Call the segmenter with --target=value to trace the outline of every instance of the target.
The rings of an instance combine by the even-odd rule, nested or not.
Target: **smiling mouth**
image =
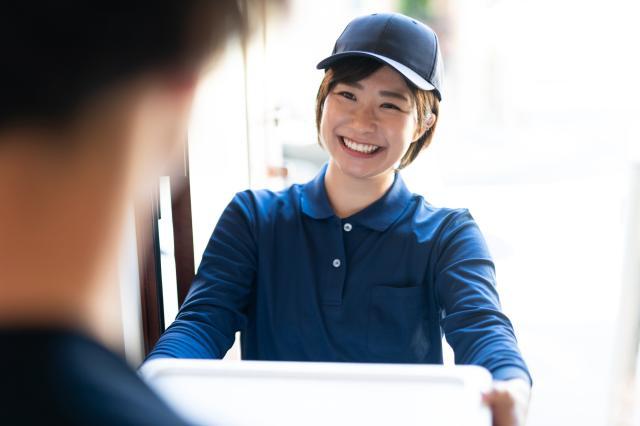
[[[364,154],[372,154],[380,150],[380,147],[375,145],[365,144],[359,143],[345,137],[340,137],[341,143],[349,149],[356,152]]]

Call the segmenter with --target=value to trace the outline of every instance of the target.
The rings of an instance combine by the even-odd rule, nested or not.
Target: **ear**
[[[437,118],[435,114],[430,111],[424,119],[416,128],[413,141],[416,141],[423,136],[425,132],[432,128],[435,123]]]

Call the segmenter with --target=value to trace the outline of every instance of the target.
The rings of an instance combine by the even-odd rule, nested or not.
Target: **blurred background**
[[[640,424],[634,413],[639,404],[634,382],[640,300],[634,273],[640,266],[633,239],[640,217],[633,208],[640,187],[633,184],[640,174],[639,87],[639,9],[636,2],[578,0],[335,0],[313,1],[291,0],[285,9],[272,10],[267,1],[247,12],[253,35],[232,40],[199,91],[188,141],[196,267],[222,210],[236,192],[250,187],[278,189],[313,178],[327,157],[316,141],[314,102],[322,71],[314,69],[317,62],[331,53],[334,41],[353,17],[370,12],[397,11],[416,17],[433,27],[440,36],[445,64],[445,85],[439,125],[432,145],[403,174],[410,189],[437,206],[468,207],[482,229],[496,262],[499,290],[504,310],[511,318],[534,380],[529,422],[530,426]],[[174,258],[167,181],[161,184],[160,246],[162,255],[165,325],[169,325],[178,311],[174,274],[169,273]],[[239,351],[234,346],[227,358],[238,359]]]

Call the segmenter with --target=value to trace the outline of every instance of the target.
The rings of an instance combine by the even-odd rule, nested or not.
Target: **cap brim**
[[[317,69],[326,69],[331,67],[331,65],[340,60],[347,57],[369,57],[380,60],[393,68],[405,77],[420,89],[429,91],[437,89],[425,79],[406,66],[394,60],[379,54],[363,51],[348,51],[335,54],[324,59],[317,64]]]

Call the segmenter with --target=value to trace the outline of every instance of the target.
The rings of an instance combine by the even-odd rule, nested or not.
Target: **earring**
[[[431,111],[427,111],[429,112],[425,115],[423,122],[424,127],[425,125],[425,132],[430,130],[431,127],[433,127],[429,125],[429,123],[432,117],[433,113]]]

